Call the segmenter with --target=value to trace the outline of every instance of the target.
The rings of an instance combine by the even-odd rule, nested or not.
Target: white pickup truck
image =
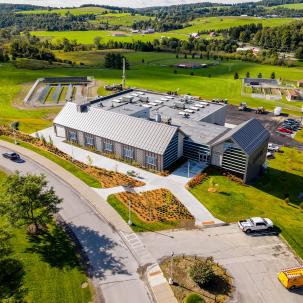
[[[243,232],[249,233],[258,231],[262,231],[269,230],[273,229],[273,223],[270,219],[266,218],[257,217],[253,217],[248,219],[239,221],[238,224],[238,225]]]

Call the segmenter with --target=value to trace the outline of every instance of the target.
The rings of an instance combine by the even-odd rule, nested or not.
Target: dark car
[[[4,152],[3,157],[11,160],[12,161],[19,161],[21,158],[19,154],[12,152],[14,153],[5,153]]]

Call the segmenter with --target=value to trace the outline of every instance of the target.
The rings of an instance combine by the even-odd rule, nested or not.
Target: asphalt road
[[[94,281],[100,286],[105,302],[112,303],[118,303],[122,302],[129,303],[148,303],[152,301],[145,285],[137,273],[138,265],[135,259],[120,237],[101,216],[99,216],[86,200],[82,199],[76,191],[70,187],[62,180],[32,160],[23,157],[25,163],[15,163],[0,156],[0,166],[10,171],[20,171],[21,173],[44,174],[49,182],[54,188],[58,196],[64,199],[61,206],[60,215],[69,225],[85,250],[92,266],[93,270]],[[9,151],[0,146],[0,154]]]
[[[232,225],[203,229],[177,231],[173,232],[149,233],[144,233],[139,236],[152,255],[159,260],[165,256],[170,256],[172,250],[177,255],[187,254],[188,255],[197,255],[206,257],[213,256],[216,261],[225,266],[233,277],[236,288],[235,296],[239,303],[303,303],[303,288],[291,292],[285,289],[280,283],[277,278],[277,274],[281,269],[298,265],[298,263],[294,256],[288,249],[286,245],[276,236],[249,236],[240,231],[236,224]]]

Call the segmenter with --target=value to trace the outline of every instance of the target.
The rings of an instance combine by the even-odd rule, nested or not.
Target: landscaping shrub
[[[202,286],[204,286],[208,284],[214,279],[215,275],[215,274],[210,263],[206,261],[199,260],[194,263],[194,264],[190,269],[190,273],[189,271],[190,276],[193,280],[195,282],[201,287]]]
[[[205,302],[203,298],[199,295],[194,293],[189,294],[184,300],[184,303],[203,303]]]
[[[189,181],[187,185],[188,185],[189,188],[194,188],[196,186],[200,184],[207,178],[207,174],[206,173],[202,173],[200,174],[195,176]]]

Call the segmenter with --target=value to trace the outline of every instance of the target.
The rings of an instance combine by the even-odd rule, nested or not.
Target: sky
[[[135,8],[153,6],[161,6],[159,5],[165,6],[178,4],[199,3],[203,2],[226,3],[224,4],[231,3],[251,2],[255,2],[258,0],[204,0],[206,1],[200,0],[0,0],[0,3],[23,4],[30,4],[42,6],[68,7],[79,6],[85,4],[93,4],[106,5],[126,7],[131,7]]]

